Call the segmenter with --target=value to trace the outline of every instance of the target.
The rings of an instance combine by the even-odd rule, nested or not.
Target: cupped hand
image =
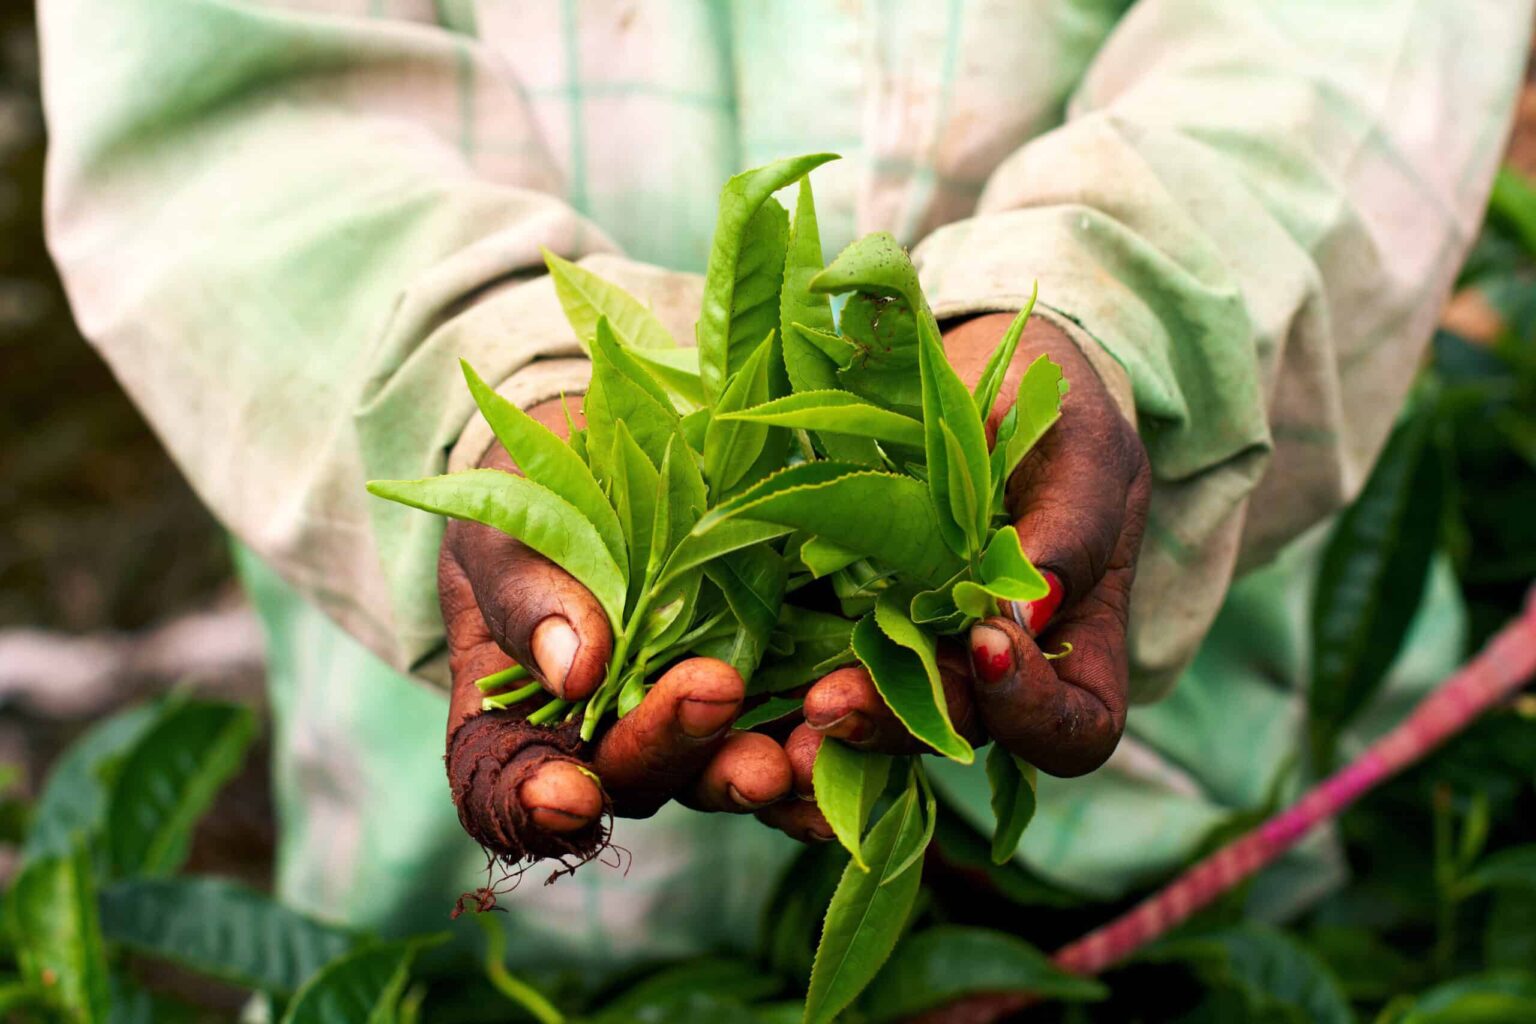
[[[704,658],[685,659],[664,673],[637,708],[588,745],[580,742],[574,727],[550,728],[526,724],[525,717],[549,699],[582,700],[601,685],[613,648],[612,632],[596,599],[568,573],[510,536],[473,522],[451,521],[440,550],[438,581],[452,676],[446,767],[462,825],[489,851],[518,861],[526,857],[589,857],[604,844],[606,814],[645,818],[673,798],[703,810],[749,812],[779,800],[791,790],[791,768],[785,748],[767,736],[730,730],[745,695],[740,675],[725,662]],[[477,679],[515,664],[525,666],[548,694],[504,711],[482,712]],[[558,402],[532,408],[530,414],[563,437],[568,430]],[[482,466],[516,472],[507,454],[497,444],[482,461]]]
[[[1150,470],[1142,443],[1077,345],[1057,327],[1038,318],[1031,320],[987,426],[990,438],[1013,401],[1020,375],[1037,356],[1045,353],[1061,366],[1070,385],[1057,423],[1018,467],[1008,485],[1008,503],[1023,549],[1051,585],[1049,596],[973,625],[966,644],[941,645],[939,661],[950,716],[958,732],[975,744],[990,738],[1051,775],[1076,776],[1102,765],[1117,745],[1125,725],[1128,676],[1126,637],[1129,598],[1150,495]],[[789,739],[797,793],[810,795],[809,766],[823,737],[834,737],[858,748],[895,753],[926,752],[889,710],[862,666],[836,670],[812,686],[804,699],[804,722]],[[946,351],[962,379],[972,386],[1012,318],[1004,314],[972,319],[945,333]],[[814,805],[786,802],[759,815],[767,822],[800,836],[814,817]]]

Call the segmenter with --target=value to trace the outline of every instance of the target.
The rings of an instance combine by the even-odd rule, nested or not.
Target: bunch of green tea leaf
[[[583,427],[564,440],[503,399],[465,367],[479,409],[524,475],[482,469],[419,481],[377,481],[368,486],[376,495],[503,530],[553,560],[589,589],[606,613],[616,641],[608,677],[585,702],[548,701],[527,717],[530,722],[578,721],[589,739],[606,712],[629,713],[662,667],[687,655],[709,655],[731,662],[756,695],[801,687],[841,664],[863,663],[884,700],[914,736],[942,755],[969,763],[975,752],[949,721],[936,656],[937,640],[999,610],[999,602],[1034,600],[1048,592],[1004,513],[1004,484],[1015,467],[1057,417],[1066,386],[1058,367],[1042,356],[1026,370],[989,451],[985,430],[1031,309],[1019,314],[972,389],[965,387],[944,356],[940,333],[907,254],[890,235],[874,234],[855,242],[824,268],[808,172],[833,157],[815,155],[784,160],[731,178],[723,190],[693,349],[679,348],[664,326],[636,298],[572,263],[546,256],[559,299],[594,365]],[[818,802],[853,860],[831,912],[838,915],[855,889],[884,906],[905,888],[889,884],[917,864],[933,830],[933,798],[919,763],[863,754],[827,741],[814,769]],[[987,764],[1000,821],[993,854],[1010,856],[1034,801],[1029,767],[996,749]],[[487,708],[505,707],[540,694],[518,668],[482,681]],[[893,941],[899,929],[835,929],[830,915],[823,945]],[[846,986],[858,978],[843,950],[834,982],[812,979],[812,999],[841,1004],[818,985]],[[791,713],[799,702],[777,697],[747,714],[744,727]],[[842,614],[830,614],[799,598],[818,590],[832,594]],[[794,222],[772,194],[799,181]],[[888,808],[865,839],[865,822],[888,799]],[[831,295],[848,296],[835,320]]]

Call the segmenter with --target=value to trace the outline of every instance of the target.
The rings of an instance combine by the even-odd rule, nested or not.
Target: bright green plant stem
[[[624,629],[616,642],[604,682],[595,695],[588,701],[581,728],[582,741],[590,741],[604,712],[617,696],[622,685],[634,632],[641,627],[654,595],[654,588],[647,588],[637,602]]]
[[[529,724],[538,725],[546,724],[554,720],[559,714],[570,706],[571,702],[559,699],[555,699],[547,703],[529,715],[526,720]]]
[[[486,944],[484,967],[487,978],[498,991],[518,1005],[541,1024],[565,1024],[566,1018],[544,995],[522,980],[511,974],[505,966],[506,948],[506,933],[503,924],[492,914],[475,914],[475,919],[485,934]]]
[[[542,684],[536,680],[516,690],[487,697],[482,700],[482,710],[502,710],[516,705],[528,699],[542,691]]]
[[[476,680],[476,685],[482,693],[491,694],[510,684],[529,678],[530,674],[528,669],[521,665],[514,665],[506,669],[487,675]]]

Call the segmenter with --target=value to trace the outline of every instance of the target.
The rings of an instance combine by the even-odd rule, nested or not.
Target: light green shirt
[[[1038,279],[1043,313],[1070,328],[1139,424],[1156,477],[1150,522],[1133,598],[1131,650],[1136,697],[1164,695],[1206,635],[1233,578],[1350,499],[1384,440],[1479,218],[1512,112],[1530,30],[1531,0],[856,0],[805,2],[410,0],[39,0],[49,127],[47,231],[79,322],[218,517],[292,587],[393,667],[433,676],[443,639],[434,586],[439,520],[365,495],[365,479],[419,477],[474,460],[486,443],[456,365],[461,356],[524,402],[580,388],[585,366],[541,270],[540,246],[608,272],[646,297],[678,336],[688,338],[719,185],[733,172],[787,154],[832,149],[845,157],[814,177],[827,254],[864,232],[886,229],[911,246],[939,316],[1017,308]],[[1118,850],[1095,880],[1107,888],[1134,875]]]

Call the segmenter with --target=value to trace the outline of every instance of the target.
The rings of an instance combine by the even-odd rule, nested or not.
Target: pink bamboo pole
[[[1407,718],[1348,765],[1312,788],[1287,809],[1204,859],[1124,915],[1059,950],[1052,959],[1060,968],[1077,974],[1096,975],[1167,932],[1290,849],[1319,824],[1339,814],[1373,788],[1430,753],[1496,703],[1513,694],[1536,673],[1536,589],[1532,590],[1521,615],[1496,634],[1478,655],[1423,700]]]

